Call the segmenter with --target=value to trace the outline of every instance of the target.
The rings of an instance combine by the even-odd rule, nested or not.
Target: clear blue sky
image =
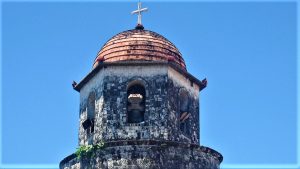
[[[223,154],[224,158],[223,164],[295,164],[297,160],[296,152],[297,124],[297,17],[297,6],[296,2],[175,2],[146,2],[142,4],[150,10],[142,16],[145,28],[159,33],[167,38],[177,46],[183,55],[189,72],[200,79],[208,78],[208,87],[201,92],[200,108],[201,144],[212,148]],[[2,142],[2,164],[58,164],[61,159],[76,151],[79,107],[79,94],[70,87],[73,80],[80,81],[91,69],[96,54],[108,39],[119,32],[134,28],[136,21],[136,16],[129,15],[131,11],[136,9],[136,0],[131,3],[119,2],[42,2],[2,2]]]

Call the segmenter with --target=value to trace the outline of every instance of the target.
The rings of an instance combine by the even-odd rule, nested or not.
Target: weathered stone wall
[[[92,79],[91,78],[80,91],[80,101],[79,120],[79,145],[84,145],[88,144],[88,138],[86,132],[83,127],[82,124],[87,117],[87,106],[89,94],[94,91],[96,96],[95,103],[95,119],[97,124],[101,126],[102,118],[101,113],[99,112],[103,112],[104,99],[103,98],[103,79],[105,75],[105,71],[99,71]],[[105,131],[101,130],[98,130],[98,132],[102,133]]]
[[[160,140],[181,141],[195,143],[199,143],[199,113],[199,94],[199,87],[191,82],[184,76],[167,66],[152,66],[109,66],[99,71],[80,91],[80,108],[79,141],[79,145],[84,145],[88,143],[88,139],[92,139],[93,144],[101,140],[106,141],[120,140],[153,139]],[[128,84],[135,80],[140,81],[145,87],[146,93],[144,122],[140,123],[127,123],[127,90]],[[188,133],[184,134],[179,130],[178,111],[178,91],[183,88],[188,91],[191,102],[189,110],[192,116],[188,119],[190,128]],[[96,96],[95,107],[95,130],[93,136],[88,138],[86,132],[82,126],[83,121],[87,118],[87,107],[88,97],[91,92],[95,92]]]
[[[88,140],[87,135],[81,124],[87,118],[87,102],[89,93],[93,91],[96,92],[95,126],[95,130],[93,138],[95,144],[96,143],[101,140],[107,141],[112,140],[137,139],[148,139],[152,138],[161,139],[167,139],[168,135],[166,127],[167,121],[167,99],[166,97],[167,93],[166,89],[167,75],[167,68],[158,66],[146,67],[139,66],[127,67],[116,67],[108,67],[98,72],[96,76],[83,87],[80,92],[81,96],[80,105],[80,121],[79,144],[82,145],[87,144]],[[127,112],[126,108],[127,98],[127,85],[134,80],[138,80],[144,84],[146,91],[145,123],[133,124],[127,123]]]
[[[200,87],[192,81],[193,79],[167,65],[153,65],[136,65],[113,65],[105,66],[97,72],[84,84],[80,90],[80,109],[79,132],[79,146],[90,144],[96,144],[101,141],[105,141],[105,148],[96,151],[94,157],[84,157],[79,159],[73,154],[65,158],[60,164],[60,169],[139,169],[176,169],[218,169],[222,159],[221,154],[209,148],[205,147],[199,145],[199,93]],[[127,118],[127,90],[132,81],[139,81],[145,88],[145,106],[144,121],[140,123],[128,123]],[[89,137],[82,124],[87,118],[89,97],[91,93],[95,93],[95,108],[94,131]],[[183,97],[179,96],[180,91],[185,91],[188,102],[188,107],[186,111],[191,115],[186,121],[188,128],[184,132],[180,128],[181,123],[179,119],[182,113],[179,100]]]
[[[64,159],[60,164],[60,169],[219,169],[220,162],[222,161],[222,156],[213,150],[209,148],[195,145],[187,144],[177,144],[158,142],[154,143],[148,142],[143,142],[142,145],[138,145],[135,142],[134,145],[120,145],[120,143],[114,143],[118,145],[114,145],[95,152],[95,156],[93,157],[77,159],[76,156],[72,155]]]
[[[196,144],[200,142],[199,137],[199,131],[200,133],[199,126],[199,86],[186,77],[181,74],[173,69],[169,67],[168,70],[168,106],[169,122],[170,135],[175,138],[170,140],[189,142]],[[189,103],[188,108],[188,112],[192,115],[187,119],[188,129],[187,133],[183,133],[180,129],[179,125],[180,125],[179,119],[180,115],[179,108],[180,102],[179,104],[180,99],[179,92],[182,89],[188,93]]]

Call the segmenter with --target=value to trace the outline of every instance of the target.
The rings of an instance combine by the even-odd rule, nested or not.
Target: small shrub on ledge
[[[78,147],[76,152],[75,153],[78,159],[84,158],[88,158],[96,156],[95,155],[96,150],[103,149],[105,144],[104,143],[102,140],[100,143],[93,145],[83,145]]]

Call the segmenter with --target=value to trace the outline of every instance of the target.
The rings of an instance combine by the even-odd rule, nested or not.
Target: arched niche
[[[96,99],[95,93],[94,91],[90,93],[88,98],[87,109],[87,119],[91,119],[91,120],[95,118],[95,100],[96,102],[95,98]]]
[[[130,123],[139,123],[144,121],[145,107],[146,93],[145,86],[143,82],[139,80],[133,80],[128,84],[127,89],[127,122]]]
[[[96,96],[94,91],[92,91],[89,95],[87,101],[87,114],[86,118],[83,122],[82,125],[84,129],[86,132],[89,144],[91,144],[92,140],[92,135],[94,132],[94,127],[95,111],[95,106]]]
[[[179,122],[179,127],[182,133],[184,134],[188,134],[189,128],[189,119],[191,115],[191,113],[189,111],[190,103],[191,105],[190,100],[188,92],[184,88],[180,88],[179,91],[178,95],[179,99],[179,106],[178,104],[179,110],[178,116]]]

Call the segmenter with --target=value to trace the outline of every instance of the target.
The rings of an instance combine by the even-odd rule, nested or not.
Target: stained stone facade
[[[74,153],[61,161],[60,169],[92,169],[96,168],[111,169],[140,168],[183,169],[187,168],[194,169],[206,168],[217,169],[222,161],[222,155],[208,147],[200,146],[199,129],[199,93],[206,85],[206,80],[200,81],[186,71],[185,64],[178,49],[170,42],[162,36],[150,31],[136,29],[118,34],[106,43],[97,56],[92,71],[78,84],[74,85],[74,89],[80,92],[79,135],[79,146],[90,145],[95,145],[101,142],[105,143],[103,148],[95,151],[94,156],[77,158]]]
[[[125,142],[109,143],[105,149],[97,151],[94,158],[87,158],[77,159],[74,154],[64,159],[60,164],[60,168],[69,169],[105,169],[109,168],[118,169],[215,169],[219,168],[220,160],[222,160],[220,154],[209,148],[192,144],[158,141],[123,141]]]

